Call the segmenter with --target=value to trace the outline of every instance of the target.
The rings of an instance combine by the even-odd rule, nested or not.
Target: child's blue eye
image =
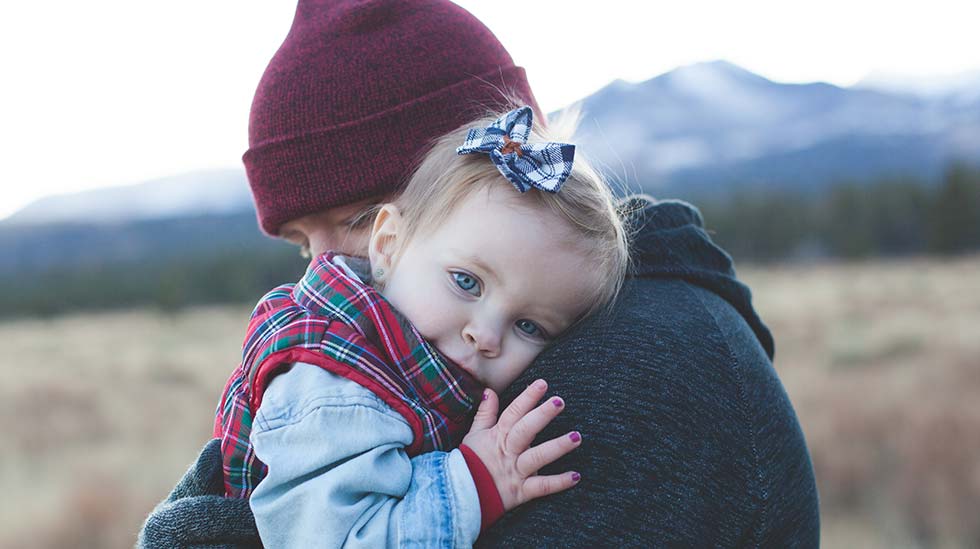
[[[475,296],[480,296],[481,292],[480,291],[479,284],[475,277],[461,272],[454,272],[452,275],[457,286],[461,289]]]
[[[545,337],[543,332],[534,322],[524,319],[523,319],[516,322],[518,328],[527,335],[541,338]]]

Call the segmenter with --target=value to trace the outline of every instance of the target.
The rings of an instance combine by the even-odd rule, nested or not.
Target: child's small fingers
[[[581,433],[574,431],[563,436],[552,439],[530,449],[521,454],[518,458],[516,463],[517,471],[524,476],[532,475],[542,468],[574,450],[581,444]]]
[[[535,438],[565,407],[564,401],[559,396],[553,396],[525,414],[512,428],[506,435],[505,447],[510,452],[519,454],[527,450]]]
[[[523,488],[524,502],[563,491],[575,486],[581,478],[578,472],[567,472],[562,474],[556,475],[536,476],[528,478],[524,483]]]
[[[526,388],[521,394],[516,397],[500,416],[500,420],[497,424],[499,428],[505,432],[509,431],[513,426],[531,410],[532,410],[547,390],[547,384],[543,379],[538,379]]]
[[[497,395],[492,389],[486,388],[483,393],[476,413],[471,427],[471,431],[490,429],[497,423],[498,409],[499,404]]]

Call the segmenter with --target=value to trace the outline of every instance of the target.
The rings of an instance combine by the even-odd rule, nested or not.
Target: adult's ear
[[[375,218],[371,233],[368,252],[372,270],[372,276],[377,283],[383,283],[389,276],[396,263],[398,249],[402,243],[399,239],[403,236],[401,232],[402,226],[402,219],[398,208],[394,205],[389,203],[382,206]]]

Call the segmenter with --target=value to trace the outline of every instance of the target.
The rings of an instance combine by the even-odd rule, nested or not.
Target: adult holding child
[[[635,233],[634,272],[612,314],[586,322],[541,356],[505,397],[505,402],[536,378],[545,378],[569,405],[542,435],[542,440],[578,428],[584,444],[556,466],[583,472],[582,483],[574,490],[527,503],[484,532],[477,545],[562,546],[634,545],[815,546],[818,540],[817,500],[811,464],[795,414],[771,365],[773,339],[753,309],[747,288],[736,280],[729,257],[707,238],[697,210],[683,203],[634,198],[623,204]],[[244,158],[262,230],[300,245],[316,256],[328,250],[365,256],[372,218],[361,214],[396,195],[431,140],[505,103],[505,92],[538,110],[524,73],[488,29],[464,10],[445,0],[300,0],[290,33],[262,76],[250,113],[250,147]],[[213,441],[167,500],[151,513],[139,540],[146,547],[259,545],[246,500],[223,497],[220,455]]]

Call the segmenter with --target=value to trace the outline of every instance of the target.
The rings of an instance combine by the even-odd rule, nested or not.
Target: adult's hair
[[[251,108],[249,128],[249,148],[243,158],[262,230],[276,236],[282,223],[337,206],[396,192],[430,140],[501,104],[511,95],[538,110],[523,69],[514,65],[513,60],[494,35],[470,13],[447,0],[300,0],[290,32],[261,77]]]

